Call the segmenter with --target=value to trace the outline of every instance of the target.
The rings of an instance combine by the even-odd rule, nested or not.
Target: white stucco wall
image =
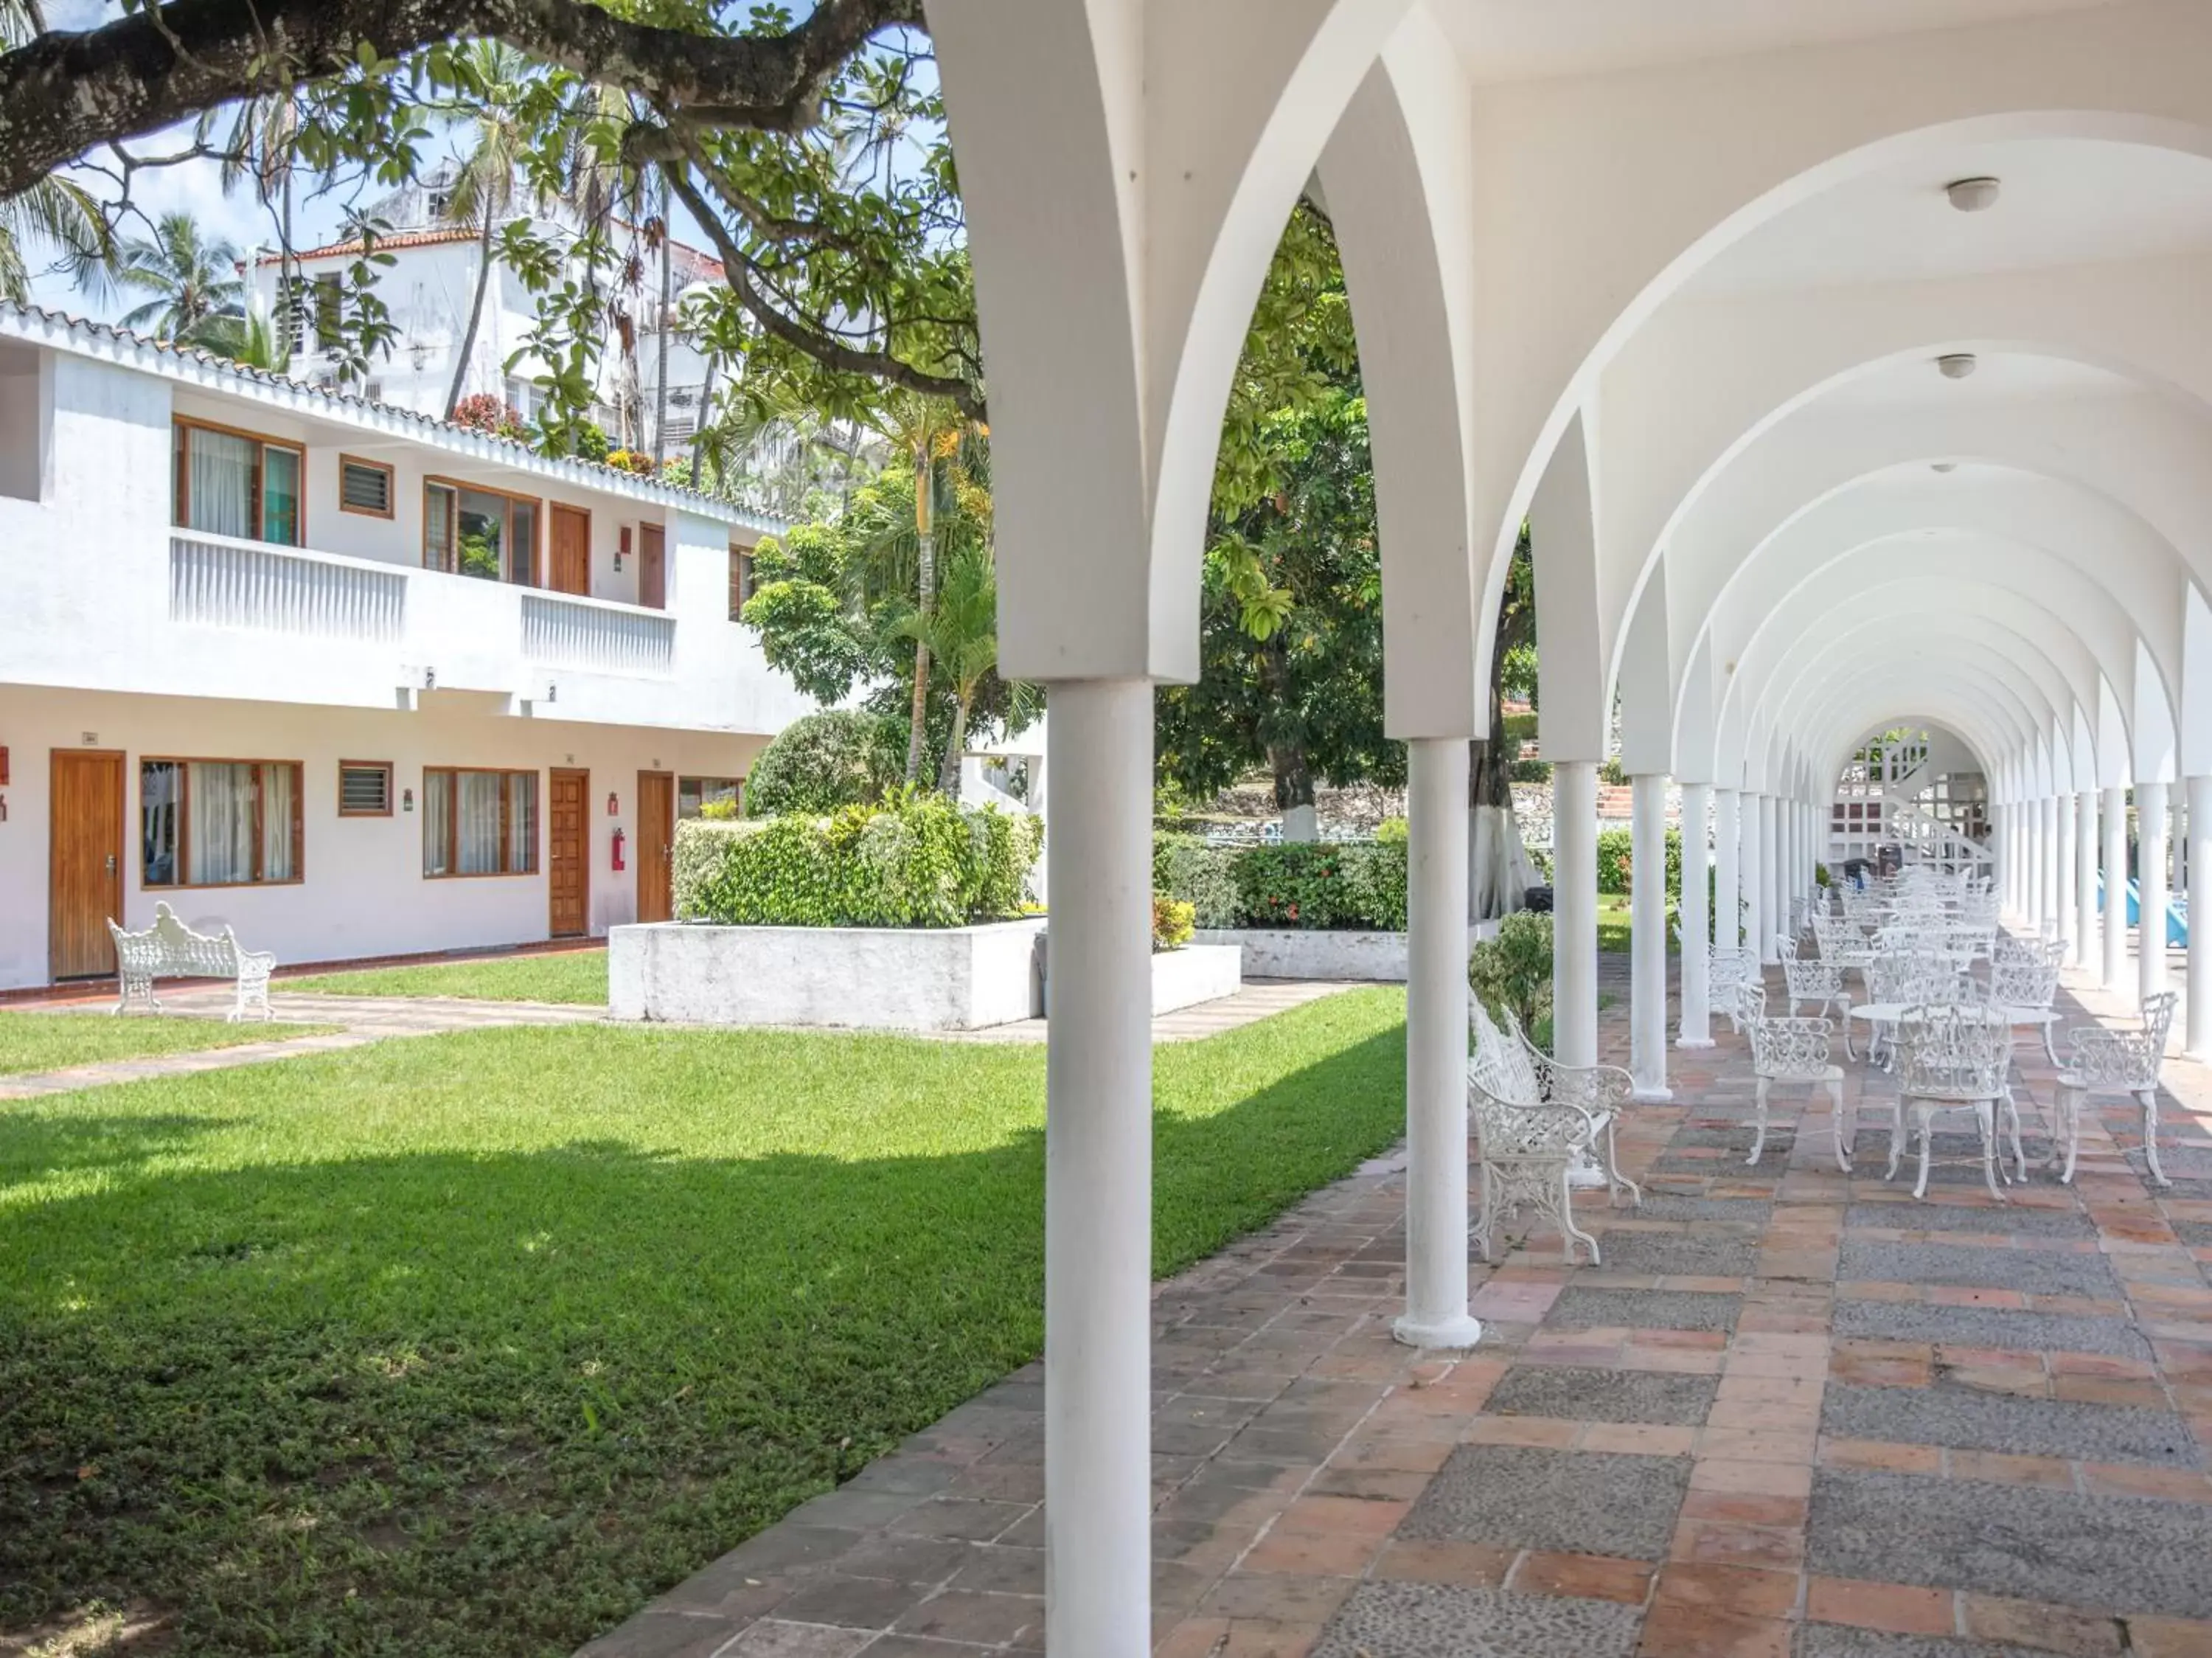
[[[46,982],[51,749],[100,748],[125,753],[125,925],[149,925],[155,900],[165,897],[188,923],[203,929],[231,923],[250,948],[275,950],[283,964],[543,941],[550,933],[544,824],[550,767],[588,768],[589,930],[595,935],[635,917],[637,771],[743,777],[763,743],[761,738],[508,718],[474,710],[470,698],[430,699],[416,712],[89,693],[0,686],[0,741],[10,748],[12,784],[0,790],[0,990]],[[190,889],[144,888],[140,865],[138,760],[145,754],[211,759],[248,759],[301,761],[305,879],[296,885]],[[524,767],[539,771],[539,872],[532,875],[426,880],[422,876],[423,766]],[[391,760],[396,792],[412,789],[417,809],[384,818],[340,818],[336,812],[339,760]],[[611,871],[611,840],[617,827],[627,832],[626,871]],[[605,814],[608,793],[617,795],[618,814]]]
[[[310,399],[277,402],[220,393],[64,352],[9,347],[0,360],[0,431],[27,437],[0,481],[0,683],[390,709],[427,682],[501,696],[509,713],[770,735],[813,705],[764,661],[752,633],[727,618],[728,547],[757,533],[711,515],[572,480],[347,424],[350,411]],[[277,625],[269,591],[292,582],[336,582],[343,567],[276,552],[260,559],[283,574],[239,599],[243,623],[172,620],[172,416],[205,419],[305,445],[304,551],[404,571],[404,628],[372,637],[339,624],[303,629]],[[550,564],[550,505],[565,503],[591,514],[592,597],[601,606],[546,600],[592,627],[674,631],[665,665],[642,669],[612,655],[539,656],[525,640],[524,588],[422,569],[423,479],[432,474],[502,488],[540,501],[541,570]],[[343,511],[337,505],[341,453],[395,466],[392,519]],[[637,528],[661,523],[667,549],[665,609],[637,609]],[[623,528],[632,530],[632,557],[613,566]],[[18,473],[45,480],[35,488],[6,489]]]

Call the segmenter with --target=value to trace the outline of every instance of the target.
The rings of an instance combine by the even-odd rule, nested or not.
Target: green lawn
[[[868,1037],[591,1027],[480,1030],[0,1107],[0,1638],[94,1603],[161,1609],[179,1652],[392,1658],[554,1658],[1037,1352],[1041,1329],[1042,1050]],[[1403,993],[1372,989],[1335,996],[1218,1038],[1156,1050],[1156,1268],[1164,1273],[1209,1253],[1395,1140],[1403,1127]]]
[[[97,1015],[0,1011],[0,1075],[28,1073],[311,1034],[329,1027],[250,1021],[233,1024],[220,1020],[137,1015],[112,1018]]]
[[[606,954],[603,948],[333,973],[278,981],[279,991],[370,997],[431,996],[474,999],[603,1005],[608,1001]]]
[[[1631,900],[1627,894],[1600,893],[1597,898],[1596,928],[1599,950],[1602,953],[1628,954],[1632,946]]]

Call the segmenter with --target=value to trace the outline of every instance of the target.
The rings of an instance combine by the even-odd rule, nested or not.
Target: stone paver
[[[1565,1266],[1557,1235],[1509,1222],[1501,1260],[1470,1267],[1483,1344],[1467,1355],[1412,1353],[1389,1337],[1403,1295],[1403,1156],[1383,1157],[1155,1293],[1155,1649],[1189,1658],[2028,1658],[2028,1654],[2204,1658],[2212,1635],[2212,1192],[2147,1186],[2131,1109],[2100,1110],[2085,1123],[2080,1178],[2066,1189],[2044,1169],[1990,1204],[1971,1137],[1939,1137],[1939,1203],[1910,1199],[1911,1164],[1885,1183],[1889,1078],[1847,1065],[1846,1106],[1862,1122],[1853,1172],[1836,1169],[1826,1099],[1780,1099],[1766,1154],[1751,1168],[1745,1045],[1718,1021],[1715,1049],[1669,1053],[1673,1103],[1633,1109],[1622,1126],[1622,1158],[1650,1198],[1640,1212],[1583,1193],[1583,1222],[1602,1239],[1604,1266]],[[591,1658],[1012,1652],[1040,1643],[1042,1368],[1031,1366],[709,1567],[587,1649]],[[2212,1150],[2212,1069],[2170,1064],[2161,1149]],[[2051,1070],[2023,1041],[2015,1082],[2038,1157]],[[1604,959],[1603,1057],[1625,1061],[1628,998],[1618,958]]]

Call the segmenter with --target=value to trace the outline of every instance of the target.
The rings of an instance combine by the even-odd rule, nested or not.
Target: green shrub
[[[1346,907],[1356,924],[1379,930],[1404,931],[1407,924],[1408,845],[1403,838],[1388,842],[1379,838],[1374,844],[1344,845],[1344,876],[1348,890]]]
[[[1516,759],[1510,763],[1508,771],[1509,782],[1516,783],[1540,783],[1551,782],[1553,776],[1553,766],[1550,762],[1539,759]]]
[[[1627,893],[1631,889],[1632,869],[1632,832],[1616,828],[1601,832],[1597,838],[1598,891],[1613,893]],[[1666,890],[1670,897],[1679,897],[1681,875],[1681,841],[1680,830],[1671,827],[1666,831]]]
[[[1157,953],[1177,949],[1188,943],[1194,934],[1194,905],[1155,892],[1152,902],[1152,949]]]
[[[879,716],[855,710],[830,710],[804,716],[786,728],[754,761],[744,789],[744,809],[749,818],[774,819],[793,814],[823,815],[845,807],[873,804],[902,777],[904,762],[903,736],[897,724]]]
[[[1471,992],[1498,1018],[1510,1012],[1534,1040],[1549,1023],[1553,1003],[1553,918],[1549,914],[1522,911],[1504,917],[1496,936],[1475,945],[1469,956],[1468,978]]]
[[[1380,844],[1404,846],[1409,843],[1409,823],[1406,818],[1392,817],[1382,820],[1377,826],[1375,839]]]
[[[963,810],[945,796],[911,791],[894,795],[880,807],[848,806],[825,818],[792,814],[762,822],[685,821],[678,825],[673,866],[678,917],[741,925],[946,927],[1014,915],[1021,911],[1024,883],[1042,843],[1039,821],[991,809]]]
[[[1185,833],[1163,833],[1155,835],[1152,858],[1152,883],[1155,890],[1194,906],[1194,926],[1210,930],[1237,927],[1240,915],[1234,867],[1237,849],[1210,845],[1199,836]]]
[[[1407,845],[1402,837],[1369,843],[1294,843],[1271,846],[1218,847],[1186,834],[1158,834],[1153,845],[1154,890],[1194,905],[1196,927],[1206,928],[1367,929],[1397,931],[1406,929],[1407,904]]]
[[[730,821],[738,820],[743,815],[738,801],[732,799],[707,800],[701,804],[697,814],[702,819],[718,821]]]
[[[1537,738],[1539,735],[1540,715],[1533,710],[1526,713],[1509,713],[1503,716],[1504,734],[1508,737],[1520,742]]]

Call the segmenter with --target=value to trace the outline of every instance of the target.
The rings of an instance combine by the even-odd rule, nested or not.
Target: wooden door
[[[556,503],[551,505],[550,513],[550,582],[552,590],[582,596],[590,594],[590,519],[588,512]]]
[[[662,525],[647,523],[639,525],[639,604],[646,607],[663,609],[666,608],[665,532]]]
[[[122,921],[125,809],[124,756],[119,751],[52,751],[50,826],[50,973],[53,979],[110,975],[116,971],[107,920]]]
[[[675,819],[674,777],[670,772],[641,771],[637,775],[637,807],[635,838],[637,920],[641,923],[666,921],[672,918],[672,841]]]
[[[550,773],[550,797],[547,809],[550,931],[552,937],[580,936],[588,931],[589,900],[589,863],[588,806],[590,782],[589,771],[556,769]]]

